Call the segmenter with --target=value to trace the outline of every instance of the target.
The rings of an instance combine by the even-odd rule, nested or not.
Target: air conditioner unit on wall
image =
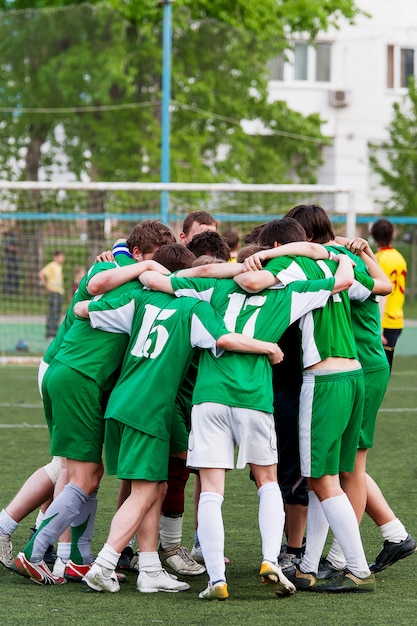
[[[332,107],[345,107],[351,104],[351,91],[347,90],[334,90],[329,92],[329,102]]]

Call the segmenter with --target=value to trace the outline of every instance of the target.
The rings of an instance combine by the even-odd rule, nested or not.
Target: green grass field
[[[206,574],[190,581],[191,591],[178,594],[139,594],[135,588],[135,575],[131,573],[118,594],[95,594],[79,584],[69,583],[63,587],[42,588],[0,567],[0,625],[5,626],[50,624],[87,626],[129,624],[136,625],[227,626],[281,624],[333,626],[391,625],[400,626],[417,624],[416,568],[417,555],[408,558],[377,575],[377,591],[373,594],[332,596],[299,592],[291,598],[277,600],[270,589],[261,585],[258,574],[261,559],[260,540],[257,524],[257,499],[255,487],[248,479],[248,470],[228,473],[225,502],[223,508],[226,532],[226,554],[231,560],[228,572],[230,599],[225,602],[204,603],[196,596],[207,584]],[[417,436],[416,422],[417,414],[417,358],[397,356],[389,388],[379,415],[375,448],[369,454],[368,470],[379,484],[389,502],[410,533],[417,537],[417,458],[415,452]],[[44,424],[42,406],[37,389],[37,371],[36,367],[4,366],[0,368],[0,415],[2,482],[0,507],[5,507],[28,475],[34,470],[48,461],[48,434]],[[104,542],[115,505],[118,486],[116,479],[104,477],[99,495],[99,510],[94,541],[94,552],[98,551]],[[367,556],[371,561],[381,547],[380,532],[368,519],[363,519],[362,534]],[[183,544],[190,548],[193,540],[192,477],[187,494]],[[36,512],[23,521],[13,537],[15,553],[25,544],[36,516]]]

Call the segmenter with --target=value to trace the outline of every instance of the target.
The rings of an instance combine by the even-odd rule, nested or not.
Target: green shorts
[[[105,420],[106,424],[105,435],[105,448],[106,468],[108,473],[116,474],[119,479],[134,480],[143,480],[159,482],[168,480],[168,464],[170,449],[170,441],[161,440],[110,418]]]
[[[94,380],[63,364],[54,360],[48,368],[43,381],[43,399],[46,418],[51,437],[50,451],[52,456],[59,456],[75,460],[100,463],[101,459],[104,436],[104,424],[102,403],[103,397],[103,392]]]
[[[302,476],[318,478],[325,475],[335,475],[341,472],[353,472],[364,408],[364,378],[362,368],[343,372],[316,374],[319,370],[304,372],[303,381],[300,398],[299,429],[301,469]]]
[[[385,393],[390,377],[390,371],[388,363],[386,367],[373,371],[364,371],[365,389],[365,393],[364,412],[358,447],[362,449],[368,449],[373,447],[376,421],[377,415]]]
[[[187,429],[187,418],[190,422],[190,416],[184,415],[184,409],[176,402],[173,408],[171,428],[170,454],[176,454],[187,451],[189,429]]]

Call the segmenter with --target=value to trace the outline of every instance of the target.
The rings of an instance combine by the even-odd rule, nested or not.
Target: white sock
[[[224,529],[221,509],[224,497],[219,494],[211,492],[202,492],[200,495],[198,511],[198,535],[204,558],[205,564],[210,580],[211,584],[220,581],[226,580],[225,575],[224,550]]]
[[[105,575],[109,576],[115,569],[117,565],[120,555],[120,553],[117,553],[109,544],[105,543],[103,547],[94,562],[101,566],[103,570]]]
[[[160,522],[159,537],[162,550],[168,551],[181,544],[183,524],[183,516],[173,517],[168,517],[161,515],[160,518]]]
[[[139,572],[145,572],[150,575],[155,575],[161,571],[162,567],[158,552],[139,552],[139,559],[138,563],[139,567]]]
[[[267,560],[276,563],[281,546],[281,539],[283,532],[285,515],[284,510],[282,496],[277,482],[271,482],[263,485],[258,491],[259,503],[258,520],[262,543],[262,548],[263,560]]]
[[[370,571],[367,562],[362,544],[358,523],[352,506],[346,494],[329,498],[325,500],[321,503],[325,514],[334,535],[338,541],[346,558],[346,564],[349,571],[356,576],[360,578],[365,578],[370,575]]]
[[[337,569],[341,570],[346,568],[346,560],[340,545],[338,541],[334,538],[330,549],[326,557],[329,562]]]
[[[317,573],[320,559],[324,548],[329,528],[329,524],[323,510],[322,505],[314,491],[310,490],[308,493],[309,499],[307,519],[306,542],[306,548],[300,564],[300,570],[305,573]]]
[[[45,517],[45,513],[40,510],[39,509],[36,520],[34,528],[37,529],[39,528]]]
[[[11,536],[16,529],[19,525],[6,511],[4,508],[0,513],[0,534],[7,535]]]
[[[69,560],[70,556],[71,546],[71,542],[58,542],[57,547],[57,556],[61,558],[65,563]]]
[[[398,543],[405,540],[407,538],[408,534],[404,526],[400,520],[397,518],[379,527],[383,539],[394,543]]]

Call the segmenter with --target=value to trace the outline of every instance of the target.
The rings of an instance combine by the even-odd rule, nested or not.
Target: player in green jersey
[[[122,549],[140,525],[147,510],[153,507],[158,498],[159,482],[167,479],[172,407],[178,388],[187,368],[194,347],[216,349],[220,348],[258,352],[266,355],[274,362],[283,356],[276,344],[258,341],[227,331],[221,320],[208,304],[185,298],[180,300],[166,295],[137,290],[132,296],[117,301],[103,300],[87,303],[91,324],[105,330],[130,334],[130,340],[119,380],[110,397],[105,416],[112,425],[109,431],[114,435],[115,430],[119,429],[119,448],[116,452],[118,477],[131,480],[131,493],[115,515],[107,542],[99,554],[93,567],[84,579],[87,584],[97,590],[118,591],[118,584],[112,573]],[[138,590],[145,592],[156,590],[150,582],[150,561],[158,553],[139,553],[139,565]],[[172,587],[172,579],[166,577],[165,588],[160,581],[158,589],[177,591],[182,588]],[[114,447],[108,449],[106,436],[106,457],[114,457]],[[85,313],[80,308],[81,302],[76,307],[77,313]]]
[[[223,500],[225,471],[234,467],[234,444],[239,444],[238,468],[249,463],[255,477],[260,501],[260,528],[263,541],[263,561],[260,574],[265,583],[274,584],[277,595],[288,595],[294,592],[294,587],[283,575],[276,562],[284,523],[284,513],[276,473],[276,442],[272,414],[272,371],[263,361],[254,355],[239,355],[229,353],[216,360],[207,351],[201,355],[193,399],[192,425],[188,454],[188,465],[199,468],[202,485],[198,517],[199,536],[210,580],[208,588],[200,594],[200,598],[223,599],[228,595],[225,577],[224,553],[224,532],[221,516],[221,505]],[[183,277],[198,271],[212,271],[206,267],[183,271],[172,277],[159,277],[153,272],[145,273],[141,279],[146,286],[174,293],[178,296],[191,296],[208,301],[220,312],[229,330],[238,330],[249,336],[276,341],[291,322],[313,308],[325,305],[330,294],[348,286],[347,277],[353,276],[350,263],[342,259],[346,266],[338,271],[336,285],[333,280],[296,282],[287,289],[268,290],[252,297],[243,292],[233,280],[224,280]],[[228,268],[219,267],[217,273],[228,272]]]
[[[91,522],[85,532],[90,534],[94,516],[93,510],[96,506],[95,493],[102,471],[101,458],[101,448],[103,435],[102,402],[112,385],[127,343],[124,336],[111,339],[106,335],[107,342],[102,341],[100,334],[83,321],[75,320],[65,334],[59,349],[43,380],[45,412],[51,428],[51,450],[53,454],[68,458],[69,478],[70,482],[47,510],[44,521],[29,543],[14,561],[13,569],[43,584],[60,584],[66,581],[60,576],[52,576],[42,559],[50,538],[55,540],[68,525],[86,512],[86,508],[92,507],[88,516]],[[138,225],[128,239],[135,260],[130,260],[131,267],[116,268],[114,264],[95,264],[81,282],[74,301],[80,296],[90,297],[89,290],[104,290],[119,284],[121,290],[138,287],[137,277],[140,272],[151,267],[159,267],[162,272],[166,269],[149,261],[135,262],[143,258],[142,253],[136,244],[148,225]],[[87,541],[81,556],[87,567],[93,558]],[[80,403],[81,395],[78,391],[82,388],[86,395]],[[120,284],[135,279],[128,287]],[[101,276],[94,285],[95,275],[100,272]],[[172,233],[161,224],[172,239]],[[67,427],[72,423],[74,428]]]
[[[310,541],[313,537],[317,551],[306,555],[296,573],[295,583],[298,588],[321,588],[316,583],[316,575],[321,554],[317,548],[326,538],[327,532],[319,536],[318,531],[320,524],[313,522],[319,516],[321,521],[329,521],[333,531],[349,550],[348,566],[351,572],[345,579],[355,589],[372,590],[374,583],[367,565],[360,538],[359,529],[353,509],[339,482],[339,471],[351,472],[354,466],[363,402],[363,375],[356,357],[356,347],[350,324],[349,304],[345,295],[341,295],[331,299],[324,309],[307,315],[300,323],[302,334],[302,353],[305,372],[300,403],[300,443],[302,470],[303,475],[309,477],[310,493],[309,517]],[[302,276],[312,278],[328,273],[330,268],[322,263],[322,269],[304,259],[290,259],[285,263],[280,259],[269,263],[264,271],[243,275],[242,284],[252,290],[271,285],[277,276],[284,284]],[[332,393],[341,405],[337,420],[332,421],[333,429],[329,428],[327,405]],[[336,524],[336,520],[342,511],[343,523]],[[365,288],[369,294],[373,287],[373,280]],[[262,251],[257,258],[269,258]]]

